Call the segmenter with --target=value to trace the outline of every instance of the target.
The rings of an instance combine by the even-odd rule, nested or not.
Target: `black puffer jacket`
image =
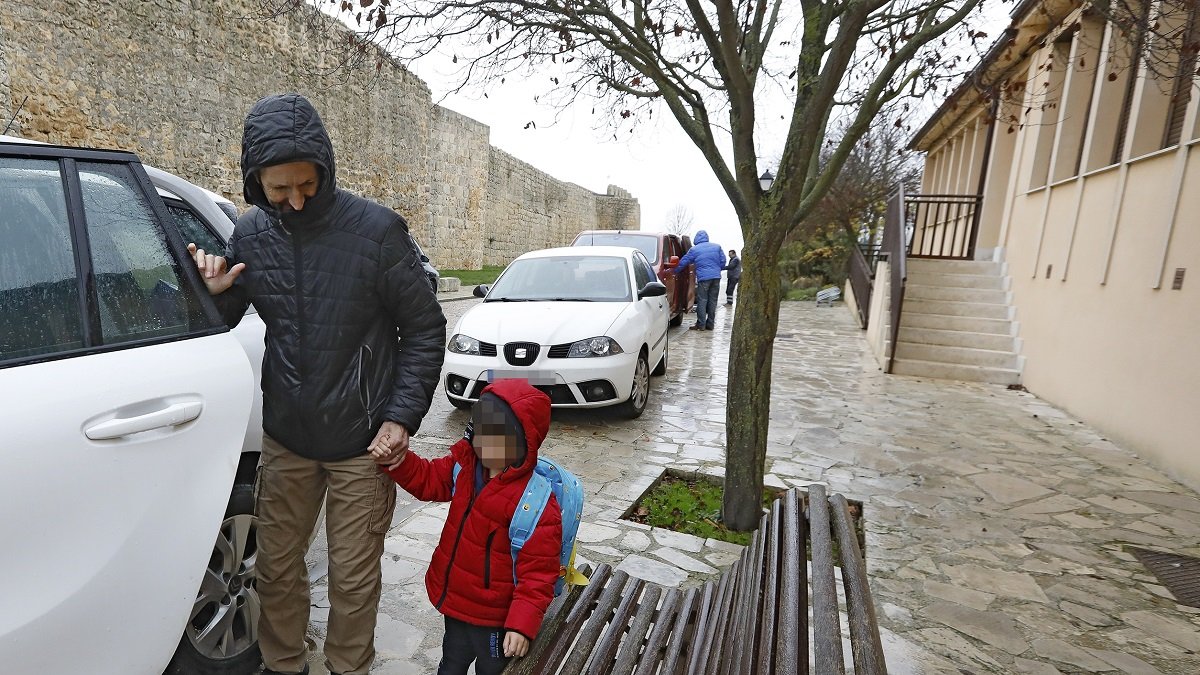
[[[231,289],[215,297],[229,326],[235,326],[251,301],[266,325],[266,348],[262,373],[264,431],[299,455],[326,462],[363,454],[384,420],[395,421],[415,433],[430,406],[444,357],[446,320],[408,238],[405,220],[386,207],[338,189],[332,145],[315,108],[302,96],[293,94],[264,98],[254,106],[245,122],[242,161],[245,199],[254,207],[239,219],[226,254],[230,268],[240,262],[247,265]],[[318,191],[299,212],[280,213],[266,199],[256,174],[262,167],[300,160],[316,162],[322,179]]]

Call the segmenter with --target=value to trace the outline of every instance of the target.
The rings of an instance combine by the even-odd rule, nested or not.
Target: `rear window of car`
[[[583,234],[575,242],[575,246],[619,246],[636,248],[653,264],[658,263],[658,237],[654,235],[636,234],[614,232],[609,233]]]

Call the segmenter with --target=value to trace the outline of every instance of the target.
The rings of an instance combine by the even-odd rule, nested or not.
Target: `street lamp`
[[[764,192],[769,191],[775,178],[769,170],[766,170],[759,178],[760,187]]]

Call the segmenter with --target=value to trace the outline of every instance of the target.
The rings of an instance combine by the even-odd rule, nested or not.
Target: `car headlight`
[[[448,341],[447,350],[453,353],[468,355],[480,355],[480,344],[479,340],[463,334],[456,334]]]
[[[570,346],[568,357],[574,358],[583,357],[597,357],[608,356],[622,353],[623,351],[618,343],[614,340],[608,337],[595,337],[575,342]]]

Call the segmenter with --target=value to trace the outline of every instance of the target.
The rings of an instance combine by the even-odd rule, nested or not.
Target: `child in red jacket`
[[[523,380],[499,380],[486,387],[474,407],[466,436],[450,448],[449,455],[430,461],[408,452],[386,469],[391,477],[415,498],[426,501],[450,501],[449,513],[425,578],[429,599],[444,616],[446,629],[438,675],[463,675],[474,660],[477,675],[500,674],[512,656],[524,656],[538,631],[553,594],[559,572],[562,531],[561,510],[552,495],[534,531],[514,561],[510,547],[509,525],[537,462],[537,451],[549,431],[551,406],[549,397]],[[454,482],[454,465],[461,467]]]

